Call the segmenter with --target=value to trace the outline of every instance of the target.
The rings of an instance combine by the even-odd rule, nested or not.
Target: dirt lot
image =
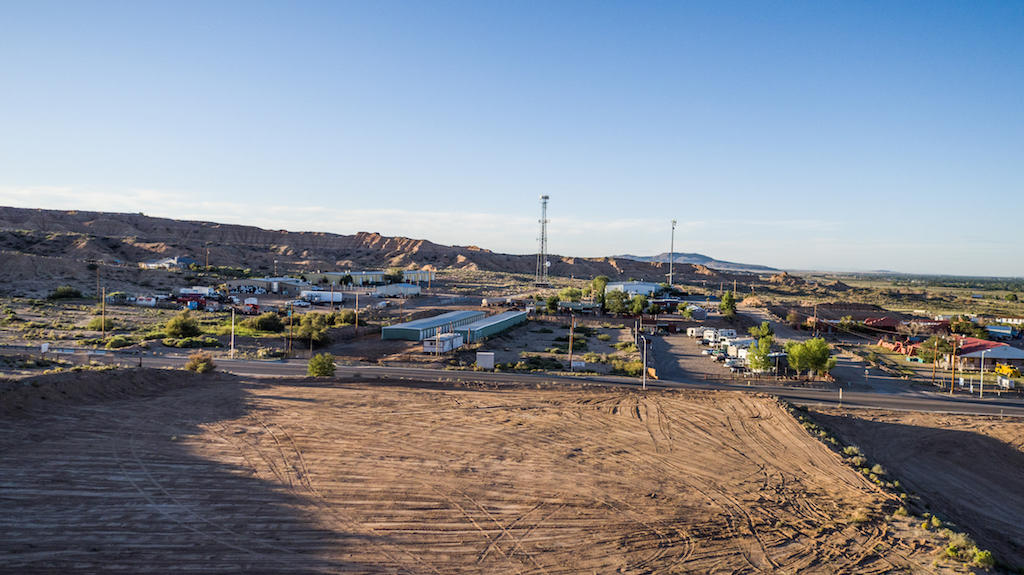
[[[871,411],[858,411],[852,416],[836,411],[816,413],[814,418],[835,431],[844,442],[859,446],[870,460],[879,462],[912,493],[919,495],[927,505],[926,509],[947,520],[951,520],[976,537],[981,547],[990,549],[1000,559],[1011,565],[1024,566],[1024,478],[1024,421],[1008,418]]]
[[[45,376],[34,385],[12,384],[0,395],[6,424],[1,432],[0,571],[21,573],[64,572],[164,572],[561,573],[936,572],[934,542],[924,533],[879,513],[886,498],[811,437],[771,399],[741,394],[702,392],[640,393],[600,387],[544,388],[429,387],[408,382],[249,381],[222,375],[201,376],[156,370]]]

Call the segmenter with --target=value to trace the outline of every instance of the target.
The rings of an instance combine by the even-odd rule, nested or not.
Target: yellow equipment
[[[1005,364],[997,364],[994,371],[998,374],[1008,377],[1016,378],[1021,377],[1021,373],[1019,369],[1015,367]]]

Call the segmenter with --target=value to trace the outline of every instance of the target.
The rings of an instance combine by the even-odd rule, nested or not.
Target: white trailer
[[[300,292],[300,298],[311,303],[316,303],[320,304],[327,303],[343,303],[343,292],[338,291],[334,292],[326,291],[314,291],[306,290]]]
[[[720,337],[725,338],[736,337],[737,333],[735,329],[727,328],[721,328],[717,330]]]
[[[704,329],[703,327],[688,327],[686,333],[688,337],[697,338],[702,336]]]
[[[717,343],[719,336],[719,330],[712,328],[707,328],[709,329],[704,329],[701,335],[702,339],[711,344]]]
[[[179,295],[189,295],[212,296],[216,294],[216,290],[212,287],[200,286],[193,286],[189,288],[181,288],[179,291]]]
[[[146,307],[155,307],[157,299],[155,297],[147,296],[139,296],[135,298],[134,305]]]

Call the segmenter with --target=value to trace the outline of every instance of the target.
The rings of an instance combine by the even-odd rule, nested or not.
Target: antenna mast
[[[547,205],[549,198],[548,194],[540,196],[541,206],[541,217],[539,221],[540,225],[539,250],[537,261],[536,278],[536,284],[545,286],[549,284],[548,277],[548,267],[551,265],[547,258],[547,224],[549,220],[546,218]]]

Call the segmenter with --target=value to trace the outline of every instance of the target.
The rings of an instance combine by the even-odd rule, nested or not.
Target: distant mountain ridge
[[[475,246],[447,246],[420,239],[382,236],[376,233],[360,232],[350,235],[319,232],[294,232],[231,224],[152,217],[143,214],[53,210],[0,207],[0,269],[4,269],[7,282],[0,286],[0,291],[20,290],[25,293],[44,293],[59,281],[85,289],[96,285],[96,266],[104,266],[104,274],[123,279],[123,286],[149,281],[136,264],[179,255],[214,266],[249,268],[258,274],[285,273],[301,274],[305,271],[391,268],[445,270],[479,270],[533,275],[536,268],[536,254],[501,254]],[[549,274],[558,277],[590,278],[602,274],[614,279],[666,280],[667,264],[633,259],[571,257],[551,254]],[[736,272],[714,271],[705,266],[679,264],[675,269],[675,282],[715,280],[750,279]]]
[[[742,272],[779,272],[779,269],[762,265],[748,264],[718,260],[699,253],[675,253],[674,264],[681,264],[702,265],[709,268],[725,271]],[[627,254],[611,256],[615,259],[624,259],[652,263],[668,263],[670,259],[670,253],[663,253],[652,256],[639,256]]]

